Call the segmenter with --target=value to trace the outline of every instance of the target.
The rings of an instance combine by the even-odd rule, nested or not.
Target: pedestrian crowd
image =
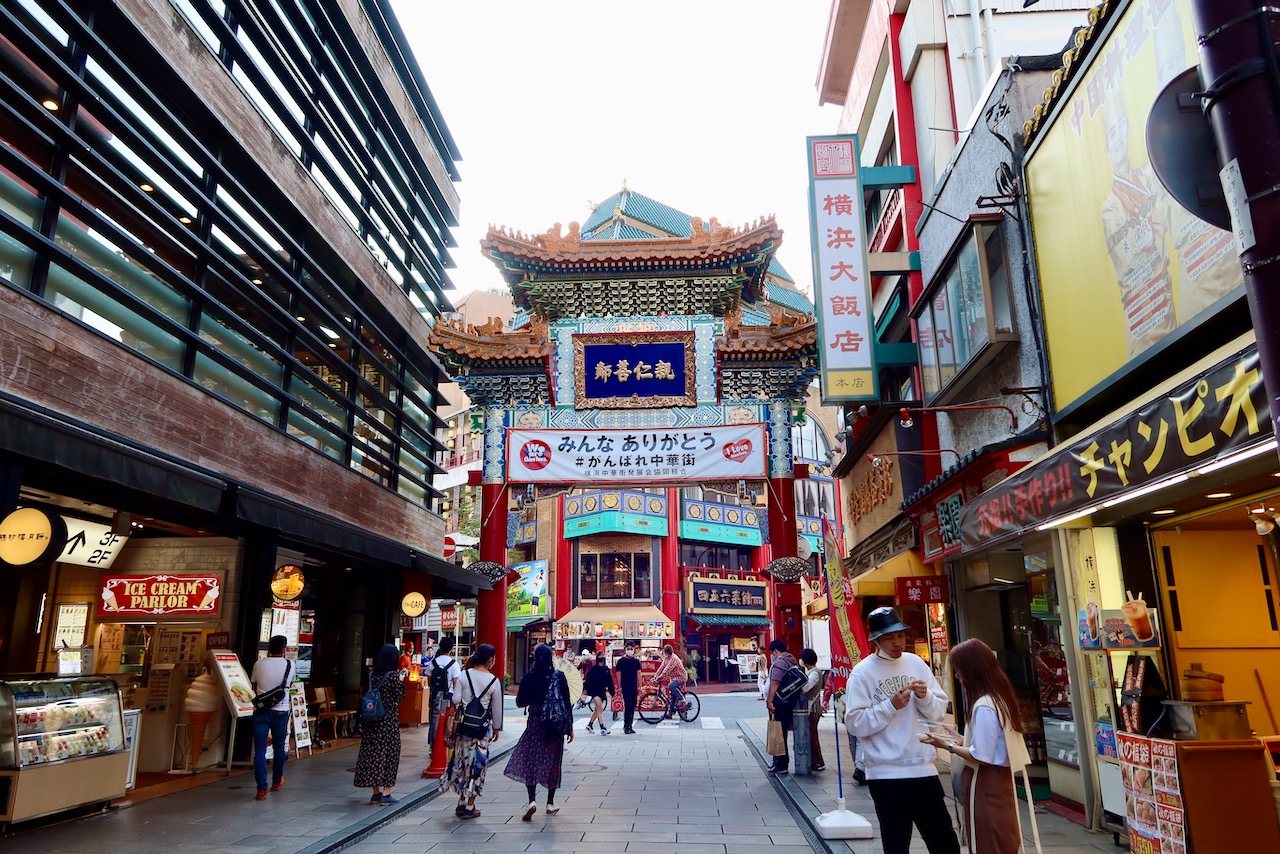
[[[1030,763],[1013,687],[990,647],[974,638],[953,648],[949,665],[963,693],[964,735],[944,723],[950,699],[927,662],[907,650],[909,628],[892,607],[874,609],[866,620],[871,651],[850,672],[842,702],[855,782],[867,787],[878,819],[884,854],[907,854],[915,830],[930,854],[959,854],[960,849],[935,761],[938,750],[952,754],[954,793],[962,812],[965,843],[973,854],[1017,854],[1022,844],[1014,774]],[[604,655],[585,651],[575,669],[572,656],[558,663],[553,648],[543,643],[534,650],[531,666],[519,684],[515,702],[529,718],[501,773],[525,785],[528,795],[520,817],[529,822],[538,809],[538,789],[545,790],[544,814],[556,815],[565,746],[574,740],[571,689],[566,671],[581,685],[582,704],[592,709],[585,731],[609,736],[605,713],[616,694],[622,698],[623,733],[632,734],[643,666],[635,646],[629,644],[612,668]],[[455,814],[461,820],[478,818],[492,746],[503,730],[503,678],[493,671],[497,649],[482,643],[465,663],[453,656],[453,639],[447,638],[423,650],[421,668],[430,706],[429,740],[442,732],[449,759],[438,789],[458,796]],[[769,775],[789,774],[788,733],[808,741],[812,772],[827,769],[817,732],[821,717],[831,708],[835,684],[831,675],[819,668],[817,651],[805,647],[793,656],[783,639],[774,639],[758,667],[759,685],[769,716],[766,749],[772,757]],[[404,680],[414,661],[412,649],[387,644],[375,655],[362,702],[360,740],[353,785],[371,790],[370,804],[393,804],[401,748],[398,707],[405,693]],[[276,744],[269,790],[283,788],[287,740],[277,733],[289,714],[287,697],[278,704],[261,703],[253,718],[257,799],[268,795],[267,736]],[[291,678],[282,637],[272,637],[267,656],[252,670],[253,689],[265,698]],[[688,673],[669,643],[663,649],[652,681],[668,700],[667,717],[680,707]],[[796,711],[804,711],[805,729],[795,733]]]

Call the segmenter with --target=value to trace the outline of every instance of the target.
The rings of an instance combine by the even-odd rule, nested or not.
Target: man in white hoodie
[[[862,659],[851,672],[846,695],[846,726],[859,740],[867,784],[875,806],[884,854],[908,854],[914,823],[931,854],[959,854],[960,848],[945,802],[945,797],[935,764],[935,749],[919,739],[929,726],[942,722],[949,700],[926,662],[905,650],[907,626],[892,607],[873,609],[867,620],[870,641],[878,647],[875,654]]]

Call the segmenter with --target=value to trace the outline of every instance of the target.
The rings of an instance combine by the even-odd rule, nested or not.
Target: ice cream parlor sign
[[[99,617],[124,616],[160,616],[183,615],[217,616],[220,609],[221,576],[216,574],[185,574],[181,575],[145,575],[103,576],[98,604]]]

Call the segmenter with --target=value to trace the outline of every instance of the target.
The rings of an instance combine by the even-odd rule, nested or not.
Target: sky
[[[393,0],[393,5],[460,153],[461,226],[454,229],[453,299],[471,291],[504,287],[496,267],[480,253],[479,242],[492,223],[530,234],[544,232],[556,223],[584,222],[592,209],[624,186],[685,213],[736,228],[772,213],[785,235],[776,257],[804,292],[812,294],[805,136],[836,133],[840,107],[819,107],[816,80],[830,7],[829,0],[640,0],[624,3],[570,0]]]

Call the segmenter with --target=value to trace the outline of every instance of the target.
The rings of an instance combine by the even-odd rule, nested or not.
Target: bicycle
[[[637,712],[643,721],[650,724],[656,724],[667,717],[670,711],[670,702],[667,688],[651,684],[641,692],[637,700]],[[696,694],[687,690],[681,690],[682,698],[675,711],[684,722],[694,722],[700,714],[700,702]]]

